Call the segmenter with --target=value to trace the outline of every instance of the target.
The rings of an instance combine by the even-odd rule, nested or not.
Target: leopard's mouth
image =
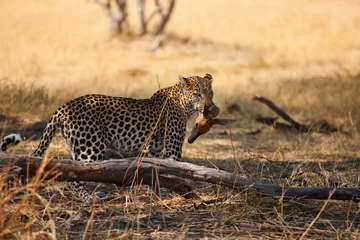
[[[213,117],[217,117],[220,112],[220,109],[215,105],[217,104],[213,104],[209,107],[208,108],[205,104],[201,106],[196,108],[196,113],[198,113],[200,115],[206,113],[204,114],[209,114]]]
[[[217,117],[220,112],[220,109],[214,104],[208,108],[207,111],[208,115],[209,115],[214,118]]]

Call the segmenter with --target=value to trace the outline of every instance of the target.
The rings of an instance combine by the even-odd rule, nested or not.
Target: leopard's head
[[[179,76],[180,84],[182,91],[182,102],[185,107],[188,118],[198,113],[203,113],[206,104],[208,110],[213,117],[215,117],[218,115],[220,111],[218,107],[214,104],[213,100],[214,94],[212,88],[212,84],[213,78],[210,74],[206,74],[204,77],[194,76],[187,77]]]

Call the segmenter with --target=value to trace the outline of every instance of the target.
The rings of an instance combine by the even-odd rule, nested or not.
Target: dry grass
[[[130,97],[149,97],[158,87],[158,81],[162,87],[175,84],[178,74],[189,75],[211,73],[214,77],[215,100],[223,110],[228,103],[238,103],[241,112],[231,115],[239,121],[229,129],[217,127],[191,145],[184,143],[184,160],[232,171],[241,165],[245,176],[276,184],[291,186],[326,186],[359,187],[360,101],[360,45],[357,37],[360,33],[360,1],[321,0],[315,1],[258,0],[248,1],[228,0],[225,4],[215,0],[177,1],[175,13],[167,29],[165,45],[154,53],[148,52],[153,40],[150,36],[139,39],[125,38],[109,39],[106,18],[99,6],[80,0],[66,1],[44,0],[14,1],[0,1],[0,125],[6,128],[22,128],[39,121],[47,120],[53,111],[68,99],[87,93],[100,93]],[[218,199],[218,204],[205,206],[196,201],[186,200],[165,191],[160,198],[144,187],[119,189],[111,193],[105,203],[85,205],[56,183],[48,185],[39,178],[30,185],[8,187],[4,179],[0,179],[0,186],[3,190],[0,200],[0,238],[19,239],[79,239],[86,234],[86,238],[179,238],[221,238],[294,239],[303,236],[309,239],[359,239],[359,205],[353,202],[319,201],[265,197],[248,190],[240,192],[205,184],[193,186],[204,199]],[[306,123],[324,119],[352,135],[339,134],[325,135],[316,133],[302,134],[279,132],[255,122],[254,118],[259,115],[274,115],[267,108],[251,100],[254,94],[268,97],[299,121]],[[70,157],[64,141],[56,137],[49,151],[53,156]],[[30,153],[38,142],[29,140],[9,150],[15,153]],[[259,129],[259,134],[248,134]],[[111,186],[102,186],[108,191]]]

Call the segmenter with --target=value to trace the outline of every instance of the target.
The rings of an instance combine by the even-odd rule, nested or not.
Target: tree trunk
[[[169,6],[167,10],[167,12],[162,15],[162,20],[158,26],[155,32],[155,35],[161,34],[163,31],[167,23],[170,19],[172,13],[175,5],[175,0],[169,0]]]
[[[145,0],[137,0],[137,17],[139,33],[140,36],[144,35],[146,32],[145,18],[144,13],[145,12],[144,7],[145,9],[144,4]]]

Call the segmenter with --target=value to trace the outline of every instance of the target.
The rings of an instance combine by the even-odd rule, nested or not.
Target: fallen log
[[[51,178],[56,174],[62,174],[56,179],[59,181],[88,181],[117,184],[121,186],[127,186],[140,183],[153,186],[156,181],[162,187],[169,189],[180,194],[190,194],[190,197],[196,197],[192,191],[186,183],[184,179],[205,182],[238,189],[250,188],[261,194],[276,196],[292,197],[310,199],[328,199],[330,191],[335,190],[331,199],[360,201],[360,189],[342,188],[316,187],[315,188],[307,187],[300,188],[284,187],[264,183],[234,175],[228,172],[184,162],[179,162],[165,159],[135,158],[129,158],[118,160],[112,160],[90,163],[86,163],[63,159],[64,160],[52,159],[47,160],[37,157],[18,156],[3,154],[0,157],[0,169],[7,169],[12,166],[16,166],[21,168],[21,174],[31,178],[36,175],[37,171],[52,171],[52,174],[46,174],[47,179]]]

